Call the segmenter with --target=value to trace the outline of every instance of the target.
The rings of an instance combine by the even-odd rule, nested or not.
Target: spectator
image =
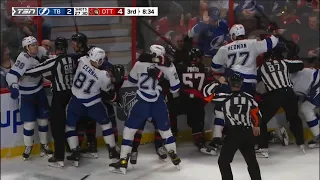
[[[42,47],[44,47],[50,55],[52,48],[51,50],[52,46],[51,41],[46,39],[42,40],[42,44],[41,42]]]
[[[208,0],[208,5],[209,9],[211,7],[215,7],[219,9],[220,11],[220,17],[224,19],[227,17],[227,13],[229,8],[229,1],[223,0]]]
[[[246,0],[244,1],[242,3],[242,1],[236,6],[234,11],[236,12],[234,13],[235,19],[235,23],[237,23],[241,24],[245,27],[246,31],[246,34],[248,34],[255,30],[260,29],[265,29],[266,25],[264,24],[262,20],[263,20],[262,15],[258,12],[260,11],[264,11],[264,7],[262,5],[258,4],[258,2],[250,0]],[[259,9],[259,10],[256,9],[260,8]]]
[[[7,8],[2,10],[5,10],[5,12],[1,12],[6,15],[4,16],[8,19],[12,18],[11,19],[11,22],[13,18],[11,17],[12,13],[12,7],[38,7],[37,0],[7,0],[6,3],[5,2]],[[34,26],[30,29],[33,29],[37,30],[38,26],[37,27],[39,18],[42,20],[42,39],[50,39],[51,35],[51,26],[47,23],[45,21],[43,17],[34,16],[33,18],[32,16],[32,24],[30,25]],[[36,34],[29,34],[33,36]],[[10,21],[9,24],[10,26]],[[35,37],[37,37],[36,35]],[[32,33],[32,30],[31,31]]]
[[[310,14],[308,18],[308,27],[305,28],[307,29],[304,29],[300,36],[300,52],[299,56],[302,58],[306,57],[310,58],[315,57],[319,55],[319,17],[316,11],[315,13]]]
[[[9,49],[11,53],[10,54],[11,59],[15,60],[19,54],[22,50],[22,41],[25,36],[28,35],[28,30],[25,25],[25,17],[17,17],[13,18],[13,25],[3,31],[2,36],[2,41],[7,43]]]
[[[10,52],[7,46],[3,44],[1,44],[1,57],[0,62],[1,60],[0,71],[0,88],[7,88],[8,86],[7,82],[6,81],[6,75],[9,71],[14,63],[13,62],[10,58],[9,53],[10,55]]]

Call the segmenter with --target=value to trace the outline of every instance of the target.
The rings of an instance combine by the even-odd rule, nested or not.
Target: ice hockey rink
[[[1,160],[1,180],[210,180],[208,179],[217,180],[221,179],[219,168],[217,162],[218,157],[204,155],[199,153],[195,147],[190,143],[178,144],[178,153],[182,160],[180,167],[180,171],[172,165],[170,161],[164,162],[158,159],[151,144],[141,146],[138,159],[138,164],[133,167],[129,165],[127,175],[117,174],[109,172],[108,167],[109,161],[107,151],[100,147],[99,152],[100,157],[97,159],[82,159],[78,168],[67,165],[62,169],[52,168],[47,165],[47,160],[35,155],[27,162],[23,162],[21,158],[7,159]],[[275,144],[270,147],[270,157],[267,159],[258,159],[260,166],[263,180],[301,180],[305,179],[312,180],[319,180],[319,149],[307,149],[306,155],[298,148],[294,144],[286,147]],[[236,155],[232,164],[232,168],[235,180],[250,180],[246,167],[246,164],[239,151]]]

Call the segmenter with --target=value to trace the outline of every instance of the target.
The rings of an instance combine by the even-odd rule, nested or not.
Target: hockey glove
[[[17,99],[19,96],[19,88],[18,84],[14,83],[9,87],[10,91],[12,100],[13,99]]]
[[[161,72],[161,70],[156,67],[148,69],[148,76],[156,80],[159,80],[165,77],[164,76],[163,72]]]
[[[119,91],[117,90],[120,89],[124,81],[125,73],[124,66],[119,64],[118,64],[112,66],[112,74],[115,80],[114,84],[115,86],[115,91]]]

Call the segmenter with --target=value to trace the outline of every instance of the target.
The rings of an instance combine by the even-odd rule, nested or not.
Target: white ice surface
[[[178,144],[178,152],[182,160],[179,171],[169,162],[160,161],[154,153],[153,145],[144,145],[140,147],[138,163],[134,168],[130,164],[126,175],[116,174],[109,172],[108,167],[109,161],[107,151],[103,149],[99,149],[99,159],[82,159],[78,168],[67,165],[62,169],[49,167],[46,160],[36,156],[32,156],[29,162],[23,162],[21,158],[17,158],[8,160],[1,160],[1,180],[82,180],[86,175],[90,175],[84,180],[211,180],[217,180],[221,179],[219,168],[217,162],[218,157],[207,156],[200,154],[194,146],[190,143]],[[258,159],[259,162],[263,180],[319,180],[319,149],[307,149],[307,154],[303,154],[302,151],[293,145],[287,147],[283,147],[279,145],[273,145],[269,150],[269,159]],[[239,151],[236,155],[232,164],[233,175],[235,180],[250,180],[245,163]]]

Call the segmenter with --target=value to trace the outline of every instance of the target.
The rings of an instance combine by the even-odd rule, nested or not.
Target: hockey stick
[[[76,22],[76,17],[74,16],[73,15],[73,19],[76,32],[76,33],[80,32],[78,30],[77,20]],[[73,2],[74,1],[70,0],[70,4],[72,8],[73,6]]]

